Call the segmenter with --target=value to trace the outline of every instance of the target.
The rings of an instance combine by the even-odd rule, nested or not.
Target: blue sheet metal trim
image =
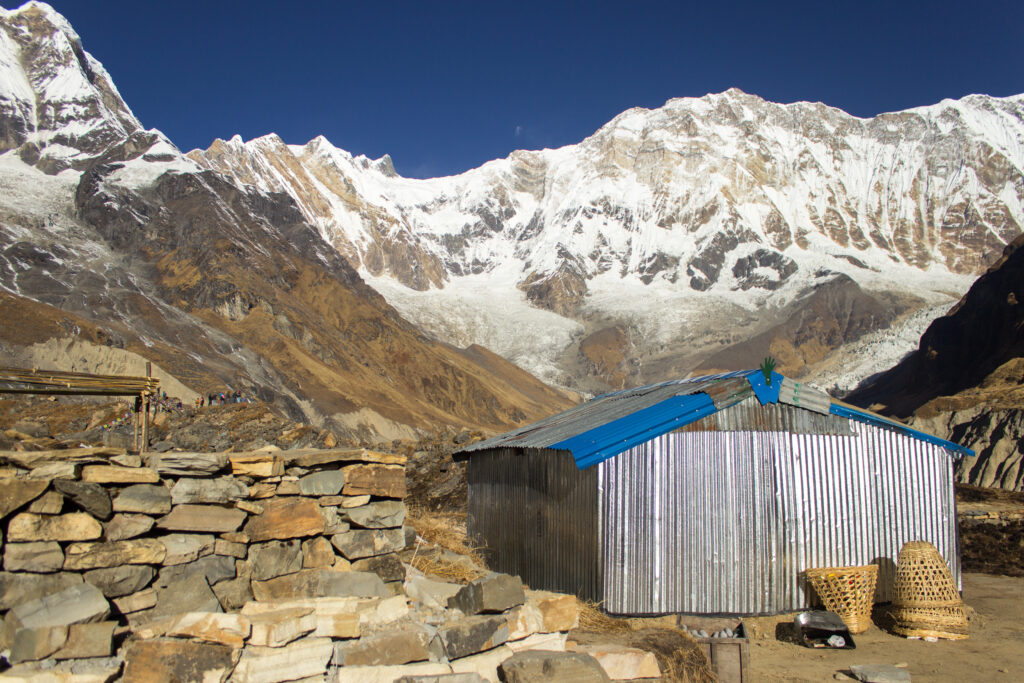
[[[581,470],[613,457],[640,444],[715,413],[717,409],[710,397],[704,393],[672,397],[652,406],[554,444],[550,448],[557,450],[568,450],[573,454],[577,467]]]
[[[830,412],[835,415],[873,425],[896,430],[923,441],[939,446],[955,453],[971,457],[976,455],[973,450],[960,445],[888,420],[872,414],[832,403]]]
[[[778,403],[781,385],[784,378],[781,374],[774,372],[771,373],[772,381],[770,385],[765,382],[765,378],[763,374],[760,370],[754,370],[749,373],[747,378],[757,398],[762,405],[770,403]]]

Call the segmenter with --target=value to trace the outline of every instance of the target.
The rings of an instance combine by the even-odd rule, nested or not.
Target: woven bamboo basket
[[[931,637],[955,640],[968,639],[968,623],[966,613],[962,606],[952,606],[948,607],[894,607],[889,611],[893,621],[892,632],[907,637]]]
[[[893,631],[900,635],[922,637],[934,637],[948,639],[967,639],[968,622],[963,603],[949,568],[936,548],[930,543],[923,541],[913,541],[905,544],[899,553],[896,571],[893,606],[890,612],[893,619]]]
[[[934,545],[925,541],[912,541],[905,544],[899,553],[895,577],[894,595],[893,604],[904,607],[941,607],[956,606],[962,603],[956,584],[946,563]]]
[[[862,633],[868,629],[871,623],[871,612],[878,572],[878,565],[867,565],[852,567],[834,567],[807,569],[806,574],[808,579],[821,599],[826,609],[840,615],[852,634]]]

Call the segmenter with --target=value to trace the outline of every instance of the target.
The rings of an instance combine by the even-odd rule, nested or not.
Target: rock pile
[[[431,579],[410,566],[416,532],[406,526],[404,457],[359,449],[267,451],[240,453],[154,453],[142,458],[117,449],[84,448],[48,451],[0,453],[0,515],[4,569],[0,574],[0,648],[11,666],[0,677],[28,680],[96,681],[225,680],[261,682],[296,680],[369,681],[460,673],[497,681],[499,665],[526,650],[566,651],[566,633],[577,625],[577,603],[572,596],[525,590],[518,578],[493,573],[464,586]],[[522,658],[513,662],[522,677]]]

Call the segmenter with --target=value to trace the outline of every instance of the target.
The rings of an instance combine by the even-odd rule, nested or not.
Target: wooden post
[[[142,417],[141,410],[135,410],[135,418],[133,421],[133,450],[138,451],[139,447],[139,433],[141,429],[141,423]],[[131,407],[134,408],[141,405],[141,400]]]
[[[140,454],[145,453],[148,445],[149,435],[149,415],[150,397],[148,391],[144,393],[143,408],[142,439],[139,451]],[[146,361],[146,378],[151,377],[152,368],[151,362]]]

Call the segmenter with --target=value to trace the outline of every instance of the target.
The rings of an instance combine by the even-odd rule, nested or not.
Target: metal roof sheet
[[[495,448],[551,449],[571,451],[579,468],[585,468],[612,457],[646,441],[689,424],[753,396],[762,404],[782,402],[818,412],[823,412],[896,430],[962,455],[975,455],[971,450],[867,411],[833,401],[823,392],[799,385],[777,373],[772,373],[772,383],[767,383],[760,370],[753,369],[665,382],[606,394],[563,412],[501,435],[467,446],[457,452],[464,455]]]

